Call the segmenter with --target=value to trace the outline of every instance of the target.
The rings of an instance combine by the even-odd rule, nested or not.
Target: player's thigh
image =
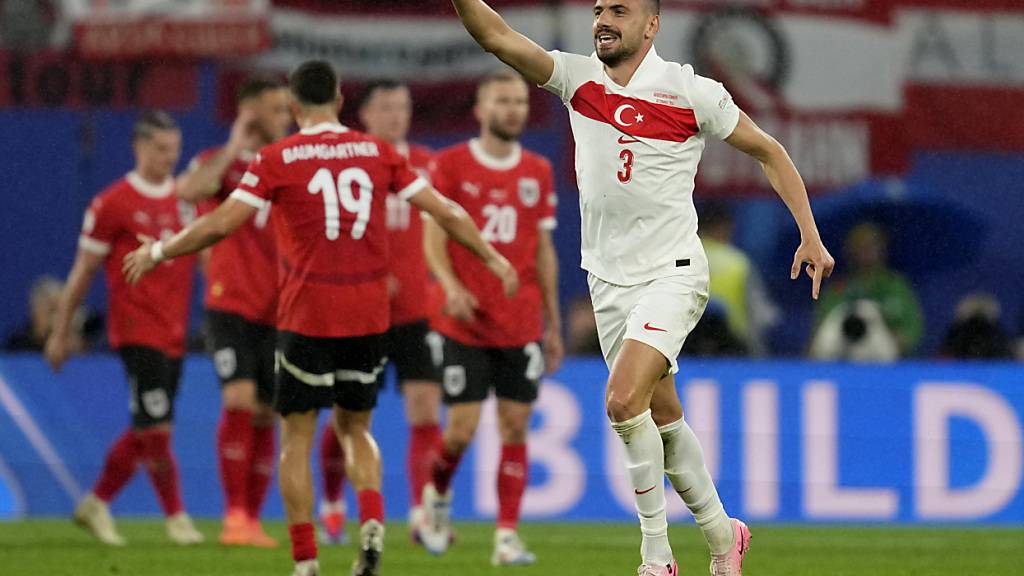
[[[451,408],[461,404],[482,402],[489,396],[493,374],[489,349],[465,344],[446,337],[444,344],[444,367],[442,377],[445,404]]]
[[[492,374],[496,396],[501,400],[506,400],[530,405],[538,399],[540,380],[544,373],[545,363],[542,348],[538,342],[530,342],[521,347],[493,349],[492,354]]]
[[[174,405],[181,373],[181,359],[169,357],[159,350],[143,346],[126,346],[119,349],[129,385],[130,397],[130,406],[133,428],[144,429],[159,426],[169,426],[174,416]]]
[[[589,273],[588,282],[590,293],[601,350],[607,365],[610,370],[621,348],[626,332],[626,321],[637,292],[630,287],[620,286],[608,283]]]
[[[667,373],[668,365],[663,354],[645,343],[630,339],[626,339],[611,369],[606,390],[606,406],[609,417],[614,421],[624,421],[642,413],[651,406],[652,397],[658,380]]]
[[[677,360],[686,337],[690,334],[702,315],[708,300],[708,286],[706,277],[671,276],[654,280],[637,288],[626,322],[624,339],[643,343],[661,353],[668,367],[668,373],[675,374],[678,370]]]

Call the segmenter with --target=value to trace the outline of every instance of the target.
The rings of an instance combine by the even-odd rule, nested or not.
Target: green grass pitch
[[[1001,574],[1024,574],[1024,528],[925,528],[752,526],[754,538],[744,571],[749,576],[783,575],[788,576],[963,576]],[[0,576],[290,576],[291,566],[282,523],[269,524],[268,531],[283,542],[277,550],[228,549],[212,543],[192,548],[176,548],[165,539],[161,522],[146,520],[120,520],[119,528],[130,544],[124,549],[111,549],[94,542],[89,535],[64,520],[37,520],[22,522],[0,522]],[[520,533],[540,558],[537,566],[493,569],[489,563],[492,538],[491,525],[458,523],[458,541],[444,557],[434,558],[409,543],[404,524],[390,523],[384,565],[384,576],[634,576],[638,560],[639,530],[631,524],[526,524]],[[690,525],[674,527],[670,535],[684,575],[707,575],[708,555],[697,529]],[[322,576],[348,576],[354,552],[352,547],[321,547]],[[199,524],[211,543],[215,541],[219,524],[207,520]]]

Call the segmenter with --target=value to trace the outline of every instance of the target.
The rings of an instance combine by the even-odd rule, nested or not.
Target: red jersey
[[[393,325],[406,324],[428,318],[430,309],[427,288],[430,281],[423,249],[423,224],[419,212],[408,202],[391,193],[387,198],[387,225],[390,245],[391,291],[391,321]],[[432,152],[428,148],[409,144],[406,148],[397,150],[408,159],[410,165],[422,176],[427,177]]]
[[[277,276],[276,247],[269,221],[271,206],[268,202],[259,213],[230,236],[217,244],[212,249],[207,269],[207,281],[205,303],[207,309],[236,314],[251,322],[273,326],[275,321],[277,298]],[[254,154],[249,154],[235,159],[223,176],[213,200],[216,204],[223,202],[237,186]],[[198,166],[218,153],[220,149],[210,149],[201,153],[194,161]]]
[[[262,149],[231,196],[258,209],[272,201],[274,208],[273,226],[279,254],[277,328],[312,337],[348,337],[383,333],[389,328],[387,193],[394,192],[404,200],[423,189],[426,183],[389,143],[333,123],[322,123]]]
[[[166,240],[187,225],[194,217],[196,208],[176,198],[172,178],[159,185],[151,184],[133,172],[106,189],[93,200],[86,212],[79,244],[82,249],[105,257],[105,271],[109,294],[108,334],[111,346],[116,349],[124,346],[135,345],[154,348],[171,357],[181,357],[184,352],[195,257],[181,257],[161,263],[134,286],[128,285],[122,271],[123,257],[139,247],[138,234]]]
[[[460,322],[449,316],[439,316],[435,324],[438,331],[464,344],[487,347],[518,347],[541,338],[543,332],[542,293],[537,277],[536,260],[540,229],[552,229],[556,226],[555,213],[557,202],[550,163],[542,157],[517,147],[510,158],[500,159],[489,156],[475,139],[440,152],[432,163],[431,182],[440,192],[461,205],[473,218],[483,235],[515,267],[520,279],[520,290],[511,299],[505,298],[501,282],[467,249],[450,239],[447,247],[455,273],[466,288],[477,297],[480,305],[472,322]]]

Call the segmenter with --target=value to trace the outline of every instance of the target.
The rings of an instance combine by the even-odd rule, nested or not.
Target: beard
[[[497,138],[505,142],[512,142],[517,141],[522,132],[522,128],[510,129],[506,128],[497,123],[492,123],[489,127],[489,132]]]
[[[614,68],[635,54],[637,50],[628,48],[623,44],[620,37],[618,49],[602,52],[595,39],[595,50],[600,61],[610,68]]]

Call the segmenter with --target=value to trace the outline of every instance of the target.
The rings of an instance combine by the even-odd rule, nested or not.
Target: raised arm
[[[194,253],[215,244],[235,231],[258,211],[258,208],[235,198],[230,198],[212,212],[198,219],[166,241],[156,241],[150,237],[140,236],[141,246],[124,257],[123,270],[129,283],[134,284],[163,260]]]
[[[510,27],[501,16],[481,0],[453,0],[453,4],[466,29],[480,46],[520,73],[531,83],[541,85],[546,84],[554,72],[554,60],[545,50],[528,38]]]
[[[176,190],[179,198],[192,203],[206,199],[216,195],[220,187],[220,182],[232,163],[239,155],[244,150],[251,146],[254,137],[252,128],[253,118],[252,112],[248,110],[243,110],[236,119],[232,127],[228,142],[214,155],[203,162],[196,162],[184,173],[177,178]]]
[[[95,253],[84,248],[79,248],[71,271],[61,294],[52,330],[45,345],[44,354],[52,369],[58,372],[67,359],[71,349],[70,342],[71,328],[74,317],[97,272],[103,264],[106,256]]]
[[[822,279],[831,276],[835,262],[823,244],[813,216],[805,186],[800,175],[786,150],[779,142],[759,128],[746,114],[740,111],[739,121],[732,133],[725,141],[734,147],[758,160],[772,187],[785,203],[797,223],[801,236],[801,244],[796,250],[791,268],[791,278],[796,280],[803,264],[807,264],[806,272],[813,281],[812,298],[818,299]]]
[[[506,296],[512,296],[518,289],[518,275],[508,260],[483,239],[474,222],[461,206],[445,198],[429,184],[408,199],[413,205],[430,216],[435,224],[452,238],[467,248],[483,261],[490,271],[501,280]],[[425,237],[428,263],[432,268],[442,261],[436,251],[428,252],[436,247],[438,242],[435,234],[432,238],[430,230],[431,222],[427,222]],[[438,267],[439,272],[444,273],[442,269]],[[444,237],[441,236],[442,248]],[[432,258],[435,264],[430,265]]]

